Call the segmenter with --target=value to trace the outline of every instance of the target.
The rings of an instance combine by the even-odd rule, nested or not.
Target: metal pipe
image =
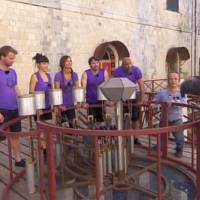
[[[44,177],[44,162],[43,155],[41,147],[41,138],[39,134],[38,140],[38,144],[37,149],[38,149],[37,154],[37,171],[39,182],[40,199],[43,200],[44,200],[44,179],[43,181]]]
[[[11,140],[9,136],[8,139],[8,147],[9,159],[9,163],[10,177],[10,181],[14,180],[13,179],[13,172],[12,157],[12,151]]]
[[[108,173],[111,174],[112,172],[112,162],[111,158],[112,159],[110,146],[107,152],[107,157],[108,169]]]
[[[192,139],[191,137],[192,142],[191,140],[192,144],[192,148],[191,153],[192,154],[191,157],[192,160],[191,161],[192,168],[194,168],[194,152],[195,146],[194,133],[194,128],[192,128],[192,137],[191,135]],[[192,120],[193,122],[195,117],[194,110],[195,109],[192,109]]]
[[[157,191],[158,189],[157,194],[157,199],[160,200],[162,199],[162,181],[161,176],[162,178],[161,169],[161,150],[160,152],[161,146],[161,134],[159,133],[157,137]]]
[[[118,159],[118,152],[116,147],[114,147],[114,151],[115,165],[115,172],[119,171],[118,170],[118,162],[119,164]]]
[[[61,144],[60,143],[56,143],[55,147],[56,155],[56,166],[58,167],[61,162]]]
[[[106,176],[107,174],[107,161],[106,152],[107,151],[103,150],[103,159],[102,157],[103,161],[103,175]]]
[[[122,101],[118,101],[117,104],[117,126],[118,130],[122,130],[123,128],[123,108]],[[123,163],[123,140],[122,136],[118,136],[118,155],[119,161],[118,159],[119,165],[119,171],[123,171],[124,168]]]
[[[97,135],[96,137],[95,135],[95,163],[96,167],[95,165],[96,169],[96,200],[100,200],[100,187],[101,183],[100,176],[100,145],[98,139]]]
[[[196,172],[197,170],[196,177],[196,185],[199,186],[200,184],[200,145],[198,145],[196,146],[197,150],[197,154],[196,158],[197,162],[197,167]],[[197,132],[196,136],[197,140],[196,138],[196,143],[199,144],[200,144],[200,134],[198,134],[200,130],[200,124],[199,124],[195,131],[196,134]],[[198,189],[197,192],[197,200],[200,200],[200,189]]]
[[[35,181],[34,176],[35,178],[34,169],[34,162],[28,162],[30,163],[26,163],[26,177],[27,183],[28,193],[31,194],[35,192]]]
[[[161,137],[161,147],[163,155],[162,156],[166,158],[168,154],[168,132],[164,133],[163,133]],[[162,125],[163,127],[167,127],[168,125],[168,106],[167,104],[163,104],[162,107]]]
[[[134,136],[131,136],[130,139],[131,139],[130,141],[131,145],[130,143],[131,147],[131,154],[135,153],[134,152]]]
[[[126,175],[128,170],[127,157],[127,149],[125,145],[124,150],[124,167],[125,173]]]
[[[48,129],[47,132],[47,153],[48,169],[48,184],[50,185],[48,185],[50,189],[49,190],[49,200],[54,200],[58,199],[56,197],[56,173],[55,164],[53,148],[53,136],[52,131],[51,133]]]

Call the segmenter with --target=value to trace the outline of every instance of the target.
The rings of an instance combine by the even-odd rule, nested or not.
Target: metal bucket
[[[97,99],[101,101],[105,101],[108,100],[104,95],[99,87],[98,86],[97,93]]]
[[[50,101],[51,105],[55,106],[60,105],[64,104],[63,103],[63,97],[62,90],[60,89],[54,89],[50,90],[50,96],[49,94],[50,98]]]
[[[129,99],[136,99],[136,91],[134,91],[130,97]]]
[[[34,95],[30,94],[24,94],[26,95],[22,95],[18,97],[18,106],[19,114],[20,116],[24,116],[35,115],[36,114],[36,110],[34,98]]]
[[[81,87],[77,87],[79,88],[74,88],[73,91],[74,97],[74,101],[77,103],[81,103],[85,102],[85,88]]]
[[[36,92],[34,94],[35,104],[36,110],[43,109],[45,109],[45,93],[41,91]]]

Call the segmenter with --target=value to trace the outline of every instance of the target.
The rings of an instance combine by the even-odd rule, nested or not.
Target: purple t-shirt
[[[100,69],[98,73],[99,74],[94,74],[91,69],[89,69],[85,71],[87,75],[87,79],[86,94],[86,102],[89,103],[98,103],[97,94],[97,90],[99,85],[104,82],[105,78],[104,75],[105,71],[104,69]]]
[[[74,105],[73,88],[75,86],[75,82],[78,81],[78,76],[76,72],[72,72],[72,78],[71,80],[67,80],[64,76],[63,72],[61,71],[57,73],[56,74],[54,80],[54,81],[59,82],[60,82],[60,85],[63,92],[63,105],[66,106],[72,106]]]
[[[46,73],[46,74],[48,78],[48,82],[45,82],[42,78],[39,72],[36,72],[35,74],[36,76],[38,81],[37,82],[35,87],[35,91],[44,91],[45,93],[45,107],[46,109],[50,108],[49,95],[49,90],[52,89],[52,80],[49,73]]]
[[[140,67],[134,66],[133,65],[131,72],[127,72],[124,68],[123,66],[119,66],[114,72],[114,77],[125,77],[132,81],[132,82],[137,83],[138,80],[142,78],[142,73],[140,69],[138,68]]]
[[[10,68],[8,71],[4,71],[0,69],[0,109],[14,110],[18,109],[17,98],[16,90],[17,80],[17,76],[15,70]]]

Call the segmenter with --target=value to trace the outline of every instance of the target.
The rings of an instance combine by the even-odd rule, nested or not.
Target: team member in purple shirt
[[[97,98],[97,92],[98,86],[106,80],[108,80],[108,74],[105,69],[100,69],[99,62],[95,57],[90,57],[92,58],[89,58],[88,62],[90,66],[90,69],[88,69],[83,73],[81,81],[82,86],[86,88],[86,103],[90,104],[91,105],[98,104],[99,102]],[[98,107],[93,107],[95,108],[89,108],[89,114],[94,116],[94,118],[97,122],[101,122],[103,121],[102,108]]]
[[[49,73],[46,71],[48,71],[49,59],[44,55],[37,53],[33,58],[34,61],[35,59],[35,62],[38,68],[38,70],[36,73],[32,74],[30,81],[29,90],[30,93],[34,93],[36,91],[41,91],[45,92],[45,106],[46,104],[45,110],[46,110],[50,109],[49,94],[49,90],[52,89],[52,80]],[[48,120],[52,118],[52,115],[49,113],[45,113],[47,114],[42,114],[40,117],[41,120]]]
[[[77,73],[73,71],[72,66],[72,61],[70,56],[68,56],[66,55],[61,57],[60,62],[61,71],[55,74],[54,83],[56,89],[57,89],[61,88],[63,92],[63,106],[61,106],[63,122],[66,118],[69,122],[70,127],[72,127],[72,122],[75,117],[75,110],[70,108],[70,109],[67,108],[75,106],[74,105],[73,91],[73,87],[78,87],[79,85],[78,77]]]
[[[50,109],[49,94],[49,90],[52,89],[52,80],[49,73],[47,73],[48,69],[49,59],[44,55],[37,53],[33,58],[34,61],[35,59],[35,63],[37,66],[38,70],[36,73],[32,74],[30,81],[29,90],[30,93],[34,93],[36,91],[41,91],[45,92],[45,107],[44,111],[46,111]],[[40,115],[40,120],[48,120],[52,119],[52,114],[50,113],[42,113],[44,114]],[[46,141],[44,140],[42,140],[41,145],[43,150],[44,158],[45,160],[46,158]],[[35,119],[36,121],[36,117],[35,115]],[[43,137],[43,136],[44,135],[40,136]]]
[[[144,83],[142,73],[139,67],[136,66],[132,64],[132,60],[128,57],[126,57],[123,59],[122,66],[119,66],[114,72],[114,77],[125,77],[132,81],[133,83],[138,84],[139,88],[137,99],[132,101],[132,103],[142,103],[144,99]],[[135,105],[133,105],[132,108],[132,114],[131,119],[132,117],[132,123],[133,129],[138,129],[139,127],[139,106]],[[138,138],[135,138],[135,144],[140,144]],[[127,112],[128,107],[124,107],[124,111]]]
[[[19,95],[19,91],[17,85],[17,76],[15,70],[11,68],[11,67],[15,61],[17,53],[15,49],[10,46],[4,46],[0,48],[0,101],[0,122],[1,124],[8,121],[18,117],[18,111],[17,96]],[[19,138],[12,138],[11,140],[11,144],[13,149],[15,160],[15,166],[24,167],[26,163],[24,159],[21,158],[20,151],[21,151]],[[13,132],[20,132],[21,130],[21,123],[19,122],[10,127],[10,131]]]

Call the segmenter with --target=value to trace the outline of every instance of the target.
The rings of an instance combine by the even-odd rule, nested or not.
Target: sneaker
[[[137,145],[141,145],[141,143],[138,138],[134,138],[134,144]]]
[[[20,161],[15,161],[15,166],[20,167],[25,167],[26,166],[26,162],[25,159],[21,159]]]

